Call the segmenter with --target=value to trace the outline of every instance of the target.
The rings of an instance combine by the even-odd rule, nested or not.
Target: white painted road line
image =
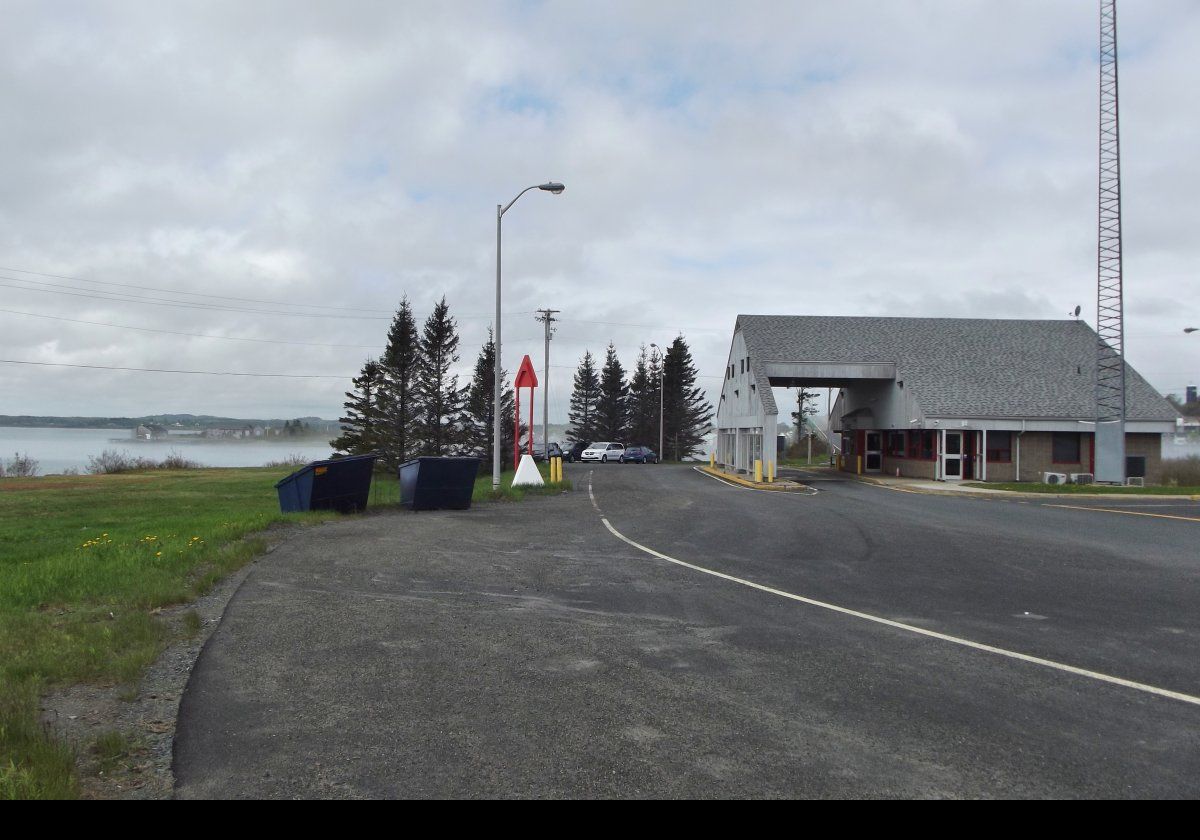
[[[852,617],[946,642],[1106,683],[1194,705],[1200,706],[1200,697],[1122,678],[1034,656],[989,645],[888,619],[788,592],[677,559],[635,542],[618,531],[601,512],[601,522],[614,536],[631,546],[651,556],[684,568],[773,595]],[[600,510],[592,489],[592,484],[589,476],[589,495],[596,510]]]
[[[1047,504],[1043,507],[1119,514],[1185,521],[1200,522],[1200,518],[1163,514],[1159,514],[1112,508],[1107,508],[1058,504]]]

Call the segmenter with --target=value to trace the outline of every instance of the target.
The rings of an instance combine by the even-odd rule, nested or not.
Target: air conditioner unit
[[[1126,477],[1126,485],[1128,486],[1145,487],[1145,481],[1144,477],[1131,477]]]
[[[1044,472],[1043,477],[1043,483],[1053,485],[1068,484],[1068,475],[1063,473]]]
[[[1081,485],[1094,483],[1094,474],[1090,473],[1072,473],[1070,476],[1071,483]]]

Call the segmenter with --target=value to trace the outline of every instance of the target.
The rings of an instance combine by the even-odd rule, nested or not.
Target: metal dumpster
[[[470,507],[475,480],[478,474],[480,459],[476,457],[420,457],[400,465],[398,470],[401,495],[401,504],[414,510],[426,510],[447,509],[464,510]]]
[[[334,510],[344,513],[362,511],[367,507],[376,454],[367,454],[312,462],[276,483],[281,509],[284,513],[317,510]]]

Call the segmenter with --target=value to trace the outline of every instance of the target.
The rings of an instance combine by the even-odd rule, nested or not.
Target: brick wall
[[[1147,484],[1159,484],[1162,480],[1162,436],[1158,434],[1126,434],[1126,456],[1146,456],[1146,475],[1145,480]]]
[[[883,474],[894,477],[899,467],[901,476],[913,478],[931,479],[935,478],[935,461],[905,458],[898,458],[885,455],[883,459]]]

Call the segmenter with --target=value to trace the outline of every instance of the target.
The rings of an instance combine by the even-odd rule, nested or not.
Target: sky
[[[601,357],[610,340],[628,369],[642,346],[687,339],[705,386],[716,394],[738,313],[1064,318],[1077,306],[1095,324],[1098,17],[1096,0],[673,3],[477,2],[0,2],[0,359],[0,414],[117,415],[187,412],[241,417],[338,416],[350,378],[382,347],[391,315],[404,294],[422,319],[444,295],[459,325],[464,383],[495,314],[496,209],[531,184],[561,180],[563,195],[530,191],[503,216],[503,365],[514,373],[527,352],[542,373],[543,335],[535,309],[561,309],[551,350],[550,421],[565,422],[572,372],[586,349]],[[1191,0],[1143,0],[1118,5],[1127,359],[1164,394],[1200,381],[1200,321],[1200,96],[1200,5]],[[65,367],[61,364],[288,376],[221,376]]]

